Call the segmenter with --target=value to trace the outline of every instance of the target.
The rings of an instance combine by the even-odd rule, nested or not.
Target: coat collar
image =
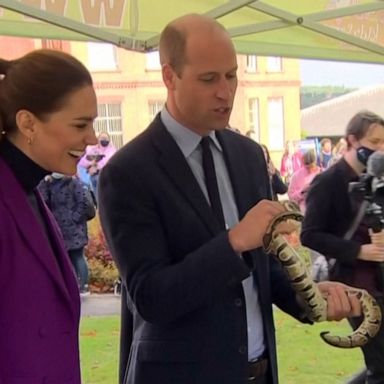
[[[42,168],[27,156],[18,148],[6,138],[0,140],[0,156],[11,170],[18,182],[27,193],[31,193],[38,184],[49,172]]]
[[[239,134],[226,129],[222,131],[216,132],[216,136],[223,150],[223,154],[226,166],[227,167],[231,182],[239,215],[239,220],[244,217],[245,214],[252,205],[251,197],[249,190],[246,186],[249,179],[249,174],[247,173],[247,169],[242,162],[244,148],[239,140],[236,140],[235,136]]]
[[[158,117],[150,127],[153,146],[159,151],[159,163],[163,170],[178,189],[185,197],[210,231],[214,234],[220,232],[220,227],[211,209],[182,152],[172,137]]]
[[[190,203],[206,225],[214,235],[220,231],[220,226],[211,210],[209,205],[182,152],[162,122],[158,115],[150,128],[153,145],[159,150],[159,162],[164,171]],[[241,149],[236,140],[232,140],[231,136],[237,134],[229,131],[225,130],[221,132],[216,132],[216,136],[223,150],[224,157],[234,191],[236,203],[238,207],[240,218],[246,213],[245,208],[249,199],[245,190],[241,187],[242,181],[247,180],[245,170],[241,165],[240,161],[241,157]]]

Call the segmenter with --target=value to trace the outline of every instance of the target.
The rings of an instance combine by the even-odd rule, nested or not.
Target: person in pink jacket
[[[284,180],[286,184],[290,184],[289,183],[294,172],[295,172],[301,168],[303,164],[301,151],[297,148],[292,140],[287,140],[285,148],[282,158],[281,162],[280,173]]]
[[[310,184],[316,175],[321,172],[321,168],[317,164],[315,151],[311,149],[304,153],[303,158],[303,165],[300,169],[293,173],[287,192],[290,200],[294,201],[299,204],[301,210],[304,214],[305,210],[305,198]]]
[[[85,168],[90,177],[90,181],[92,189],[97,201],[97,189],[99,173],[104,166],[116,151],[108,133],[106,132],[101,132],[98,136],[98,143],[92,146],[88,146],[85,154],[79,162],[79,166]]]

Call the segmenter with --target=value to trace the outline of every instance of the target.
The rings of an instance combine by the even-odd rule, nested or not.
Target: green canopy
[[[186,13],[204,13],[216,18],[229,30],[239,53],[269,56],[295,57],[347,61],[380,63],[384,62],[384,0],[265,0],[261,1],[239,0],[43,0],[0,0],[0,35],[7,35],[40,38],[70,40],[98,40],[111,43],[126,49],[144,52],[156,49],[160,31],[169,20]]]

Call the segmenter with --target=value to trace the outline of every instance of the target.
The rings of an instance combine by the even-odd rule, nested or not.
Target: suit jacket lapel
[[[217,138],[222,146],[225,160],[231,181],[239,214],[239,221],[255,203],[255,202],[262,198],[266,198],[266,196],[259,196],[259,190],[252,191],[249,185],[249,174],[247,169],[242,162],[244,149],[237,140],[232,140],[226,131],[216,132]],[[266,271],[266,257],[272,257],[265,255],[260,248],[246,253],[245,257],[252,260],[247,262],[252,264],[254,268],[253,272],[256,276],[256,282],[258,286],[263,286],[268,283]],[[257,169],[257,164],[255,164],[255,174],[260,171],[260,183],[263,179],[261,166]]]
[[[151,127],[153,143],[160,153],[159,160],[160,165],[179,190],[186,198],[200,217],[210,231],[214,234],[220,232],[220,226],[210,207],[183,154],[172,137],[166,129],[159,117]]]
[[[249,177],[241,160],[243,157],[242,153],[243,151],[237,140],[233,140],[227,135],[225,131],[220,132],[216,132],[216,136],[222,146],[224,158],[228,171],[233,189],[240,220],[252,205],[250,193],[248,189],[246,188]]]

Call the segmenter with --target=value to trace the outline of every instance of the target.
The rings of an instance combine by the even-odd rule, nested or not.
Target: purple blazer
[[[80,314],[80,302],[77,282],[56,223],[38,194],[37,198],[48,226],[49,235],[52,240],[52,248],[48,239],[28,201],[24,191],[4,161],[0,157],[0,384],[77,384],[81,383],[79,356],[78,333]]]

